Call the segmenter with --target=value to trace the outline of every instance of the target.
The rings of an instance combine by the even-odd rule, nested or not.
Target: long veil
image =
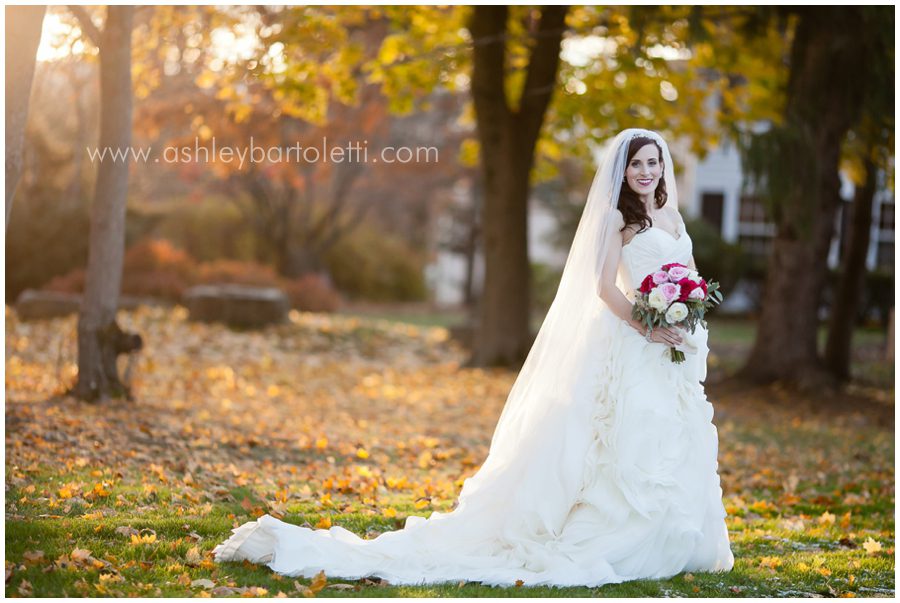
[[[558,538],[583,482],[586,456],[594,437],[590,429],[590,415],[597,388],[590,333],[599,323],[594,320],[605,305],[598,293],[601,271],[608,257],[613,225],[612,210],[617,207],[629,143],[634,137],[647,136],[662,147],[668,204],[678,206],[672,158],[665,140],[653,130],[627,129],[615,136],[606,148],[591,185],[587,199],[562,275],[559,288],[520,372],[511,389],[493,435],[488,456],[477,472],[464,481],[456,507],[450,512],[434,512],[427,518],[409,516],[402,530],[386,532],[368,541],[339,526],[319,531],[287,524],[266,515],[234,530],[234,536],[214,550],[217,560],[250,559],[287,575],[310,577],[323,568],[328,575],[355,578],[378,575],[396,584],[413,584],[465,578],[491,584],[510,584],[523,575],[521,559],[548,572],[554,569],[581,582],[614,580],[614,572],[598,577],[596,567],[589,573],[582,567],[566,567],[566,555],[553,555],[553,541]]]
[[[479,491],[490,489],[506,501],[509,521],[519,521],[518,511],[528,515],[537,533],[558,534],[569,511],[569,505],[581,483],[581,473],[563,469],[582,460],[592,437],[577,418],[590,410],[581,405],[586,395],[592,398],[585,372],[590,371],[588,343],[589,324],[606,305],[599,296],[600,277],[610,251],[611,237],[615,222],[612,218],[613,209],[617,208],[630,140],[646,136],[661,146],[668,206],[678,209],[678,197],[671,154],[663,137],[653,130],[630,128],[622,131],[605,146],[600,164],[597,169],[562,274],[558,290],[525,361],[511,389],[494,431],[488,456],[477,473],[465,481],[459,497],[459,509],[464,508]],[[560,495],[548,495],[546,483],[537,483],[555,468]],[[536,483],[528,484],[532,476]]]

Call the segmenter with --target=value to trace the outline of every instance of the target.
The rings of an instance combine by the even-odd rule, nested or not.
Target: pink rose
[[[679,297],[681,290],[679,286],[674,283],[664,283],[659,286],[660,292],[669,304]]]
[[[675,262],[667,264],[666,264],[661,267],[661,270],[666,271],[667,271],[673,267],[686,267],[685,265]]]
[[[681,266],[674,266],[668,270],[668,274],[670,278],[673,282],[679,281],[685,278],[690,274],[690,270],[685,267]]]
[[[652,276],[654,284],[657,285],[670,282],[669,276],[668,272],[664,271],[656,271]]]
[[[705,294],[700,286],[698,286],[689,292],[688,299],[702,300],[705,299]]]

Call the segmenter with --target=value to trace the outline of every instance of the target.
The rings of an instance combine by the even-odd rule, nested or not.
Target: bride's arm
[[[637,320],[632,318],[632,304],[615,284],[616,274],[623,245],[623,237],[620,229],[625,225],[624,218],[617,208],[614,212],[616,222],[610,232],[611,240],[609,246],[609,253],[601,273],[601,278],[597,288],[599,297],[603,300],[615,315],[625,321],[643,335],[646,327]]]
[[[686,226],[683,218],[680,212],[676,211],[678,218],[681,222],[682,232],[686,232]],[[696,270],[696,264],[692,254],[687,268],[693,269],[691,270]]]

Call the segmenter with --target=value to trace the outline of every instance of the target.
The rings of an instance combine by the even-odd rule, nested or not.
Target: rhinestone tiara
[[[660,137],[654,132],[646,130],[641,130],[634,133],[630,138],[632,140],[639,137],[644,137],[649,138],[655,141],[660,142]]]

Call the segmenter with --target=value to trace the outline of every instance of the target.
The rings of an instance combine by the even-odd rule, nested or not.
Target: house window
[[[881,203],[879,222],[879,230],[894,230],[894,205],[891,201],[890,203]]]
[[[701,216],[703,220],[713,226],[721,234],[723,222],[724,195],[720,193],[703,193],[701,200]]]
[[[878,243],[876,262],[877,267],[882,268],[893,268],[894,264],[894,243],[890,241],[883,241]]]
[[[765,208],[762,202],[758,197],[751,195],[746,195],[741,197],[740,202],[740,222],[747,224],[763,224],[768,222]]]
[[[742,250],[747,254],[756,258],[763,259],[769,255],[772,243],[772,237],[764,235],[755,235],[741,234],[739,238],[739,243]]]

